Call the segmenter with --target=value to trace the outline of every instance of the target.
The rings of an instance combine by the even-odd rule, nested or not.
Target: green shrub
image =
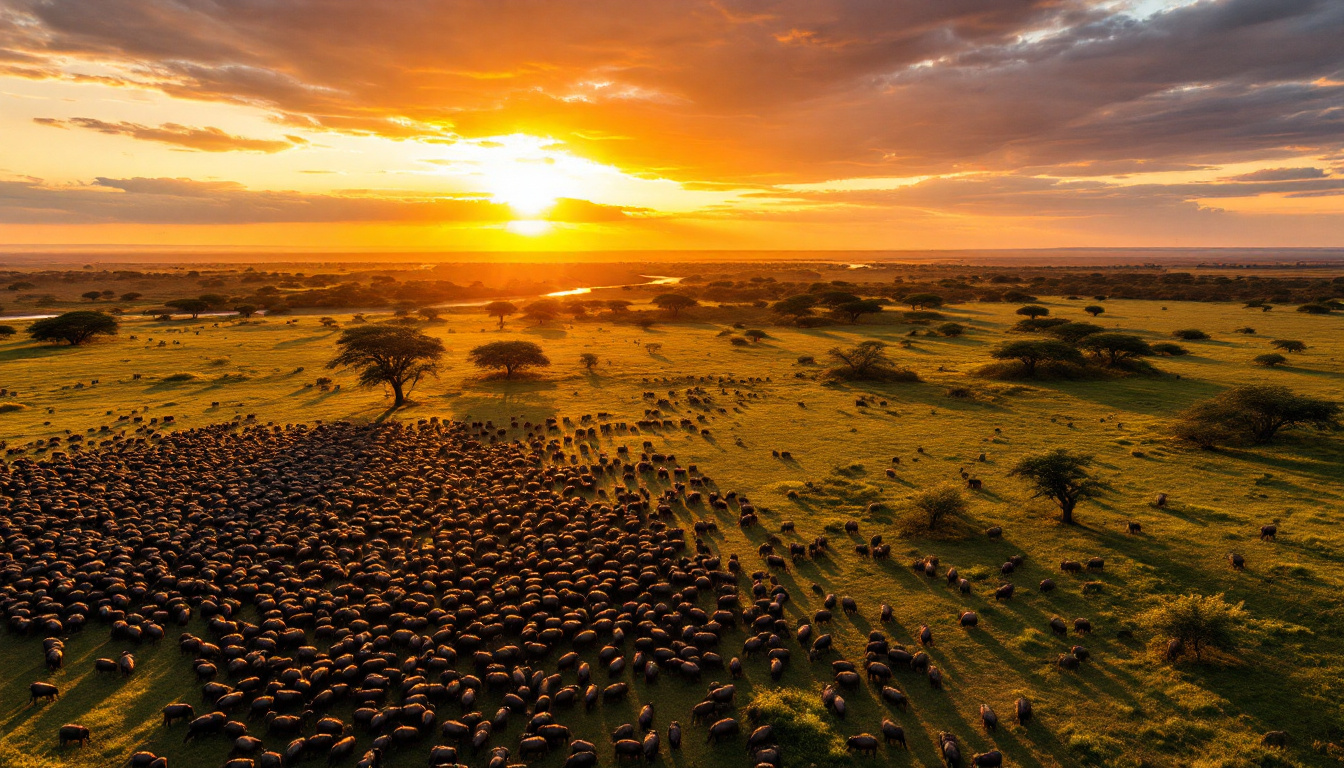
[[[752,727],[770,724],[783,753],[788,755],[792,764],[824,768],[850,765],[852,761],[845,748],[845,741],[832,725],[832,721],[816,694],[790,688],[761,689],[744,712]]]
[[[1268,353],[1254,357],[1252,363],[1265,367],[1275,367],[1283,363],[1287,362],[1287,358],[1281,354],[1275,353]]]
[[[1197,329],[1180,329],[1172,332],[1172,336],[1179,339],[1188,341],[1199,340],[1206,340],[1210,338],[1209,334]]]
[[[1151,345],[1151,349],[1154,354],[1165,356],[1181,356],[1189,354],[1188,350],[1177,344],[1170,342],[1160,342]]]

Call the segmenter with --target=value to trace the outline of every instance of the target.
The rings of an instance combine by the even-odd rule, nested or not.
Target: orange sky
[[[362,0],[4,0],[0,19],[0,244],[157,244],[409,249],[860,249],[1109,246],[1344,246],[1344,4],[1334,0],[827,0],[647,3],[609,0],[366,1]]]

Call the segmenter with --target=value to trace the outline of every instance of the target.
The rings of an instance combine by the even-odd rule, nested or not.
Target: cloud
[[[99,178],[87,185],[52,187],[33,180],[0,181],[0,223],[23,224],[142,224],[229,225],[269,223],[329,223],[368,222],[424,224],[453,223],[493,224],[507,222],[516,218],[510,206],[475,197],[406,195],[399,197],[356,190],[330,194],[253,190],[233,181],[205,181],[177,178]],[[584,200],[563,200],[546,216],[549,221],[575,224],[616,222],[641,211],[603,205]]]
[[[50,118],[34,118],[35,123],[62,128],[74,127],[92,130],[111,135],[122,135],[141,140],[163,143],[198,151],[211,152],[247,151],[267,153],[274,153],[307,143],[302,137],[287,135],[283,141],[248,138],[229,134],[216,127],[193,128],[173,123],[166,123],[155,128],[130,122],[112,123],[92,118],[78,117],[68,120],[61,120]]]
[[[1325,178],[1328,174],[1322,169],[1311,167],[1300,167],[1298,168],[1280,168],[1264,169],[1248,173],[1227,177],[1226,181],[1256,182],[1267,181],[1290,181]]]

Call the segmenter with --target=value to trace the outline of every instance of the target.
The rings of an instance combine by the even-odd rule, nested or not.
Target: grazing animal
[[[846,747],[848,751],[876,756],[878,745],[878,739],[867,732],[847,738]]]
[[[884,719],[881,725],[881,729],[885,743],[889,745],[893,743],[899,743],[903,749],[908,749],[904,729],[889,719]]]
[[[1275,541],[1277,533],[1277,524],[1268,524],[1260,527],[1260,541]]]
[[[1033,715],[1032,706],[1029,700],[1025,698],[1018,698],[1015,702],[1015,714],[1018,725],[1024,727],[1028,725]]]
[[[72,741],[82,748],[91,740],[90,729],[84,726],[76,724],[68,724],[60,726],[58,734],[59,738],[59,746],[63,748]]]
[[[988,705],[982,704],[979,708],[979,712],[983,727],[988,732],[996,731],[998,724],[998,718],[996,714]]]
[[[59,698],[59,691],[56,686],[48,683],[39,682],[35,682],[30,685],[30,706],[36,703],[40,700],[55,701]]]

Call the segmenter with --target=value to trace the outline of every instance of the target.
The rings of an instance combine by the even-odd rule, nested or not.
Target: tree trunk
[[[498,327],[501,331],[504,327],[504,317],[505,316],[501,315],[499,317],[499,322]]]
[[[1075,524],[1075,521],[1073,517],[1073,511],[1077,501],[1069,500],[1065,500],[1060,503],[1062,514],[1062,522],[1071,525]]]
[[[394,408],[400,407],[405,404],[405,399],[403,389],[402,382],[398,380],[393,380],[390,383],[394,393]]]

